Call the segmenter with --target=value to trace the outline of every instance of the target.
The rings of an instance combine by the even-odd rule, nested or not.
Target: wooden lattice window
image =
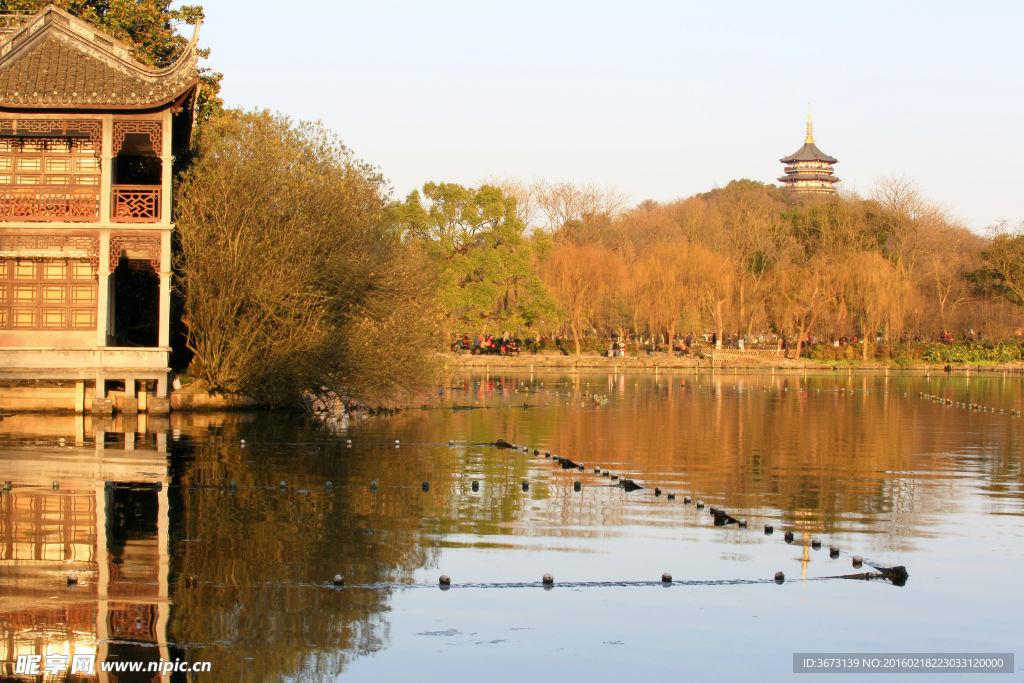
[[[101,162],[96,156],[96,141],[89,138],[31,137],[0,137],[0,218],[31,221],[93,221],[98,219]]]
[[[94,330],[96,326],[97,286],[97,269],[88,259],[59,259],[0,259],[0,329],[51,330]]]
[[[100,183],[100,161],[96,156],[95,143],[87,138],[3,137],[0,141],[0,185],[27,186],[45,185],[98,187]]]

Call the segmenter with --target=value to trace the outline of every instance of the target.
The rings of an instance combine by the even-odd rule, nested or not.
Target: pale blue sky
[[[837,159],[841,187],[867,195],[881,175],[911,179],[925,196],[977,231],[1002,218],[1015,225],[1024,219],[1024,60],[1020,47],[1024,2],[685,2],[587,2],[327,1],[193,0],[205,6],[201,45],[213,49],[207,65],[224,73],[222,94],[229,106],[268,107],[302,119],[318,119],[334,130],[359,157],[380,167],[400,196],[432,179],[476,185],[493,176],[591,183],[620,191],[632,203],[686,197],[743,177],[773,183],[783,170],[778,160],[802,145],[807,102],[813,102],[816,143]]]

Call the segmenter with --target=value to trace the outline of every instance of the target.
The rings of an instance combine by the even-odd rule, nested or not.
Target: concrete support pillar
[[[140,413],[145,413],[148,409],[148,397],[147,388],[145,385],[141,385],[137,393],[138,405],[138,409]]]
[[[105,376],[101,373],[97,373],[96,377],[94,398],[98,399],[106,399]]]
[[[85,384],[84,380],[78,380],[75,384],[75,413],[78,414],[84,413],[85,407]]]

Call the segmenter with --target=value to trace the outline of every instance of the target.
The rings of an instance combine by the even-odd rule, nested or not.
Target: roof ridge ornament
[[[805,144],[814,144],[813,133],[813,126],[811,110],[811,104],[812,103],[808,102],[808,110],[806,127],[806,131]]]

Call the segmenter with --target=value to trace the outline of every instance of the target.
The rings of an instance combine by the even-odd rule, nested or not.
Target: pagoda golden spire
[[[811,111],[811,106],[808,102],[808,111],[806,129],[805,144],[814,144],[813,135],[813,127]]]

